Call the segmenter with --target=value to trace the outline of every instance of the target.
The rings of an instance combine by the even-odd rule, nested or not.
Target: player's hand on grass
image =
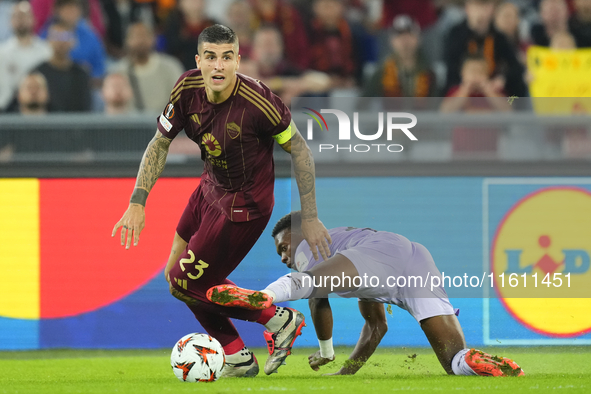
[[[144,206],[137,204],[131,203],[121,219],[115,225],[112,232],[112,237],[114,237],[118,229],[121,227],[121,246],[125,245],[128,250],[132,243],[132,237],[133,239],[133,245],[137,246],[140,234],[145,225],[145,217]]]
[[[341,368],[340,370],[334,373],[329,373],[321,375],[324,376],[330,376],[347,375],[353,375],[356,373],[345,368]]]
[[[333,243],[327,229],[317,217],[312,219],[302,219],[302,234],[309,245],[315,259],[319,259],[318,251],[325,260],[331,255],[330,253],[329,244]]]
[[[318,371],[320,366],[326,365],[327,364],[335,360],[335,355],[331,358],[325,358],[321,356],[320,351],[319,349],[318,351],[312,354],[308,357],[310,367],[315,371]]]

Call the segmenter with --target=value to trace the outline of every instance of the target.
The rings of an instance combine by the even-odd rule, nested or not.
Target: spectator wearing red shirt
[[[165,49],[167,53],[178,58],[181,62],[186,70],[192,69],[196,68],[195,57],[197,47],[198,37],[204,29],[217,23],[208,17],[205,11],[205,0],[178,0],[177,8],[171,12],[167,19],[164,33],[165,43]]]
[[[278,29],[272,26],[262,26],[255,34],[253,44],[252,58],[254,70],[252,75],[244,71],[244,61],[242,62],[240,71],[260,79],[284,101],[288,106],[293,97],[312,95],[324,95],[330,87],[330,78],[322,72],[305,70],[299,70],[288,62],[284,56],[282,39],[281,34]]]
[[[441,108],[441,112],[475,112],[495,110],[498,111],[506,111],[512,109],[506,98],[506,94],[502,87],[502,81],[498,79],[491,79],[488,74],[488,65],[487,61],[484,57],[477,55],[467,56],[463,63],[461,73],[461,83],[449,89],[443,102]],[[470,100],[470,98],[485,98],[488,100]]]
[[[296,8],[284,0],[250,0],[259,25],[262,24],[272,24],[278,27],[282,34],[283,38],[283,42],[287,59],[297,67],[305,70],[308,66],[308,39],[302,18],[300,14]]]
[[[385,28],[391,27],[394,20],[398,15],[409,15],[414,20],[418,22],[421,28],[429,27],[437,21],[437,10],[434,4],[433,0],[383,0],[382,21],[382,26]]]
[[[311,23],[309,36],[314,38],[309,45],[310,69],[316,70],[329,74],[333,81],[333,88],[351,88],[361,81],[363,66],[363,43],[366,35],[361,26],[351,24],[345,18],[345,0],[315,0],[313,4],[313,11],[314,17]]]

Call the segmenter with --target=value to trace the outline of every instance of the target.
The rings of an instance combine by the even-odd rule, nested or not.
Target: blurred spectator
[[[9,0],[0,0],[0,43],[6,40],[12,36],[12,32],[10,20],[11,18],[11,11],[13,6],[13,2]]]
[[[505,90],[508,94],[523,97],[527,95],[527,88],[524,81],[524,68],[517,58],[506,37],[492,26],[492,21],[495,8],[495,0],[466,0],[465,8],[466,14],[466,20],[453,28],[448,34],[444,56],[447,69],[447,84],[448,88],[461,82],[462,59],[469,55],[481,55],[487,60],[489,76],[499,76],[505,79]]]
[[[50,23],[58,21],[70,30],[74,32],[74,46],[71,51],[70,55],[72,60],[85,68],[93,79],[93,86],[100,86],[100,79],[104,76],[105,70],[105,63],[106,57],[102,42],[99,37],[82,17],[83,10],[81,0],[55,0],[54,13]],[[47,28],[41,33],[41,37],[47,37]]]
[[[40,72],[46,78],[50,97],[49,108],[50,112],[72,112],[89,111],[91,108],[91,87],[90,78],[87,72],[79,65],[73,61],[70,55],[71,50],[75,44],[75,35],[68,25],[61,22],[55,22],[49,27],[48,34],[48,40],[52,48],[52,56],[48,61],[41,64],[36,70]]]
[[[256,21],[252,8],[248,0],[236,0],[232,2],[228,8],[226,17],[228,26],[236,33],[239,39],[239,51],[243,60],[251,57],[253,36],[255,31]]]
[[[105,106],[104,110],[107,115],[122,115],[134,112],[132,103],[133,93],[128,77],[122,73],[111,73],[106,76],[103,82],[102,95]]]
[[[392,26],[393,20],[399,15],[408,15],[419,23],[419,24],[423,29],[431,25],[437,21],[437,10],[433,0],[398,0],[394,1],[390,0],[380,0],[383,2],[382,25],[385,28]]]
[[[575,11],[572,15],[569,21],[570,30],[574,37],[578,48],[584,48],[591,47],[591,0],[574,0]]]
[[[108,54],[115,59],[121,58],[124,54],[124,47],[125,35],[130,24],[140,21],[153,28],[155,24],[155,18],[153,10],[153,3],[149,1],[137,0],[102,0],[103,9],[106,17],[106,24],[107,30],[105,38],[105,46]]]
[[[314,18],[311,23],[310,37],[314,38],[310,43],[308,51],[310,55],[309,69],[325,72],[332,77],[332,88],[350,88],[355,86],[357,82],[360,82],[363,69],[363,41],[366,35],[361,26],[349,24],[344,17],[345,11],[344,0],[315,0],[313,6]]]
[[[302,18],[297,9],[285,0],[250,0],[258,22],[260,24],[264,23],[276,25],[282,33],[286,59],[301,70],[308,68],[308,51],[309,53],[308,39]]]
[[[133,92],[132,106],[139,111],[161,112],[169,99],[171,90],[180,76],[184,71],[182,64],[175,58],[165,54],[159,53],[154,50],[155,40],[154,32],[145,24],[137,21],[128,28],[126,42],[128,55],[112,67],[112,71],[126,74],[130,82]],[[197,54],[195,46],[193,57]]]
[[[30,0],[35,18],[35,32],[39,33],[43,30],[46,30],[47,26],[51,21],[55,15],[56,4],[60,0]],[[79,5],[83,8],[83,15],[88,18],[93,29],[100,37],[104,37],[105,33],[105,28],[100,2],[102,0],[86,0]],[[72,12],[67,10],[64,12]]]
[[[18,87],[17,101],[19,113],[24,116],[37,116],[46,114],[49,97],[47,85],[47,82],[43,75],[37,72],[33,72],[23,78]],[[31,136],[27,133],[9,133],[0,139],[0,162],[8,162],[13,159],[15,151],[27,151],[30,143]],[[44,142],[52,138],[45,135]]]
[[[171,12],[166,22],[164,34],[166,45],[166,52],[178,58],[183,65],[185,70],[196,68],[195,57],[197,53],[197,47],[198,37],[204,29],[216,23],[205,14],[205,0],[178,0],[178,4],[177,8]]]
[[[525,51],[527,47],[527,43],[521,38],[520,23],[521,23],[519,9],[515,4],[507,1],[497,6],[494,19],[494,27],[506,37],[513,49],[515,54],[521,62],[525,64]]]
[[[18,93],[18,102],[19,110],[22,115],[39,115],[46,114],[48,111],[49,95],[47,81],[41,73],[37,72],[34,72],[26,76],[25,76],[19,86]]]
[[[427,97],[435,95],[436,87],[435,76],[419,53],[420,35],[420,26],[407,15],[400,15],[393,21],[393,27],[390,31],[390,42],[392,53],[381,65],[370,80],[364,90],[364,96],[369,97]]]
[[[217,20],[222,22],[225,24],[227,21],[227,16],[228,10],[230,6],[236,0],[216,0],[214,1],[210,0],[206,0],[206,11],[207,15],[209,15],[211,19]]]
[[[576,41],[573,35],[566,31],[564,32],[558,32],[553,35],[550,41],[550,48],[554,50],[573,50],[577,49]]]
[[[272,26],[264,26],[255,33],[253,49],[253,64],[241,62],[240,71],[260,79],[266,84],[288,105],[293,97],[314,94],[324,94],[330,87],[330,78],[324,73],[313,71],[302,72],[289,63],[284,57],[282,37],[280,31]],[[255,68],[247,70],[251,65]]]
[[[33,34],[33,26],[34,22],[30,4],[25,1],[15,3],[12,9],[11,16],[11,26],[15,35],[0,45],[0,110],[4,110],[10,105],[14,98],[19,83],[23,77],[40,64],[50,58],[51,54],[51,49],[47,43],[43,41]]]
[[[565,0],[542,0],[540,4],[540,11],[539,11],[541,22],[533,25],[530,33],[533,45],[548,47],[550,44],[550,39],[555,33],[568,31],[568,26],[569,12],[567,4]]]
[[[487,60],[479,55],[473,55],[466,58],[463,63],[461,73],[461,83],[449,89],[441,106],[441,112],[456,112],[460,111],[467,112],[490,111],[508,111],[512,109],[507,100],[506,95],[499,80],[490,79]],[[471,98],[480,98],[472,101]]]
[[[461,84],[451,88],[441,105],[440,112],[488,112],[511,111],[511,106],[507,100],[500,84],[489,78],[488,65],[487,60],[480,56],[468,56],[463,63],[461,75]],[[491,159],[496,157],[498,145],[498,138],[500,130],[494,127],[455,127],[452,131],[452,150],[455,157]]]

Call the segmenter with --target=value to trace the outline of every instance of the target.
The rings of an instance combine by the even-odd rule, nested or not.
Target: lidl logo
[[[496,290],[504,305],[513,317],[532,330],[549,336],[566,337],[576,336],[591,331],[591,316],[588,312],[591,308],[591,269],[591,194],[588,190],[572,187],[552,187],[541,189],[524,197],[509,210],[498,226],[491,248],[491,268],[494,273]]]

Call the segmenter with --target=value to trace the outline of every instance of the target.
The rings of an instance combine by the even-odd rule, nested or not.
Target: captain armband
[[[293,137],[292,128],[290,124],[287,129],[282,132],[278,134],[273,136],[273,137],[277,142],[280,145],[284,144],[290,140]]]

